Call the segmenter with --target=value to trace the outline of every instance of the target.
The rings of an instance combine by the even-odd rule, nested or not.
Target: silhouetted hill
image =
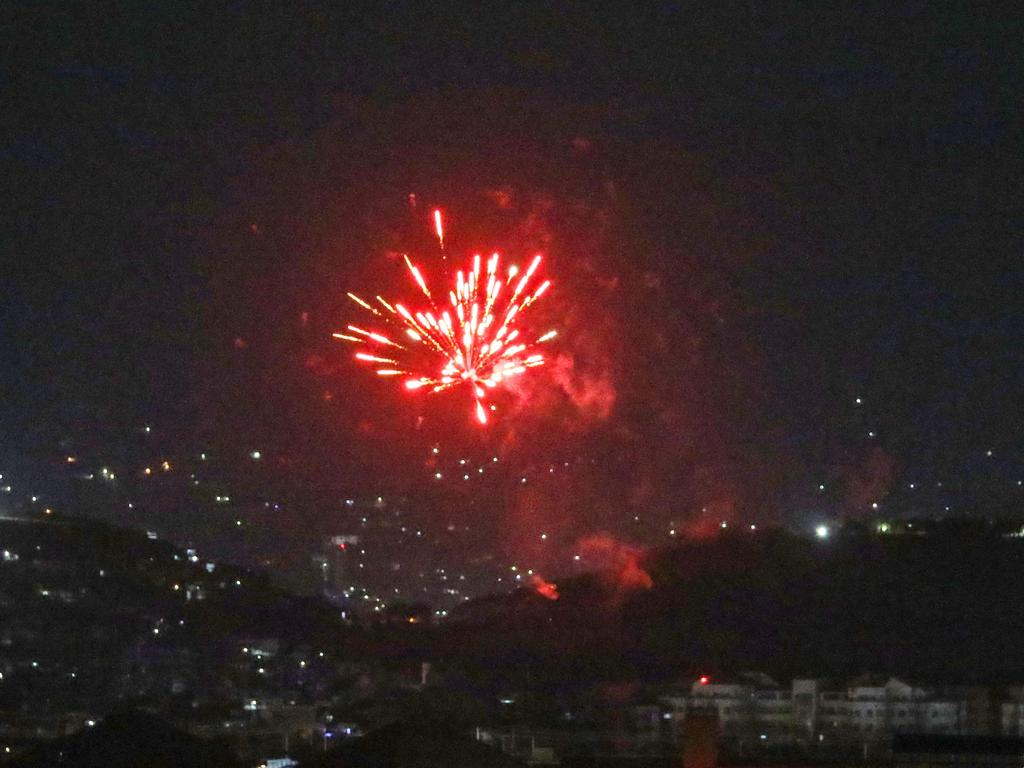
[[[443,645],[478,670],[495,678],[582,681],[597,679],[674,679],[686,674],[759,668],[783,679],[800,674],[844,677],[866,671],[897,674],[939,683],[1012,682],[1024,681],[1024,648],[1016,640],[1024,630],[1024,539],[1009,536],[985,524],[956,521],[898,535],[881,535],[852,524],[828,540],[810,540],[780,531],[729,534],[642,554],[634,564],[615,566],[606,572],[558,581],[559,600],[550,600],[526,590],[469,607],[458,623],[442,630]],[[627,567],[650,575],[648,588]]]

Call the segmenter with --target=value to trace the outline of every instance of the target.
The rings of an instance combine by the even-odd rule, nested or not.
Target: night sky
[[[290,3],[284,11],[236,2],[218,11],[162,5],[7,3],[2,13],[0,145],[3,187],[0,289],[0,458],[39,486],[63,449],[117,453],[147,423],[172,452],[208,445],[258,447],[274,459],[276,482],[330,494],[384,490],[416,496],[431,484],[430,450],[503,459],[485,511],[498,541],[519,545],[541,528],[569,543],[601,529],[648,543],[671,522],[697,534],[721,520],[806,525],[819,519],[878,514],[1018,514],[1024,497],[1020,402],[1024,386],[1024,270],[1022,266],[1021,15],[906,1],[878,6],[744,3],[694,12],[631,8],[625,16],[584,3],[456,13],[443,4]],[[329,335],[355,314],[344,292],[405,289],[396,251],[430,252],[429,210],[445,208],[453,253],[497,246],[512,254],[543,248],[555,288],[538,313],[561,329],[555,362],[504,396],[499,422],[484,432],[470,425],[458,395],[411,399],[361,370]],[[567,462],[573,471],[522,490],[518,478]],[[482,515],[481,500],[457,495],[443,502]],[[306,506],[274,523],[301,527],[314,512]],[[640,514],[652,524],[642,532],[628,526]]]

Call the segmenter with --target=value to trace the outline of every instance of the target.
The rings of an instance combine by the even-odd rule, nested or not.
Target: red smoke
[[[650,589],[653,585],[653,579],[639,563],[641,551],[633,546],[623,543],[605,533],[585,537],[579,544],[580,552],[589,565],[594,565],[599,569],[604,569],[613,575],[615,587],[621,591],[630,591],[638,589]]]
[[[566,354],[559,354],[549,366],[551,377],[560,386],[576,407],[590,417],[603,420],[608,418],[616,401],[616,390],[610,376],[603,372],[587,372],[575,370],[574,359]]]

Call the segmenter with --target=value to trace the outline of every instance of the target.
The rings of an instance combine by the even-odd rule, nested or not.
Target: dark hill
[[[1024,631],[1024,539],[1008,536],[981,523],[935,525],[921,534],[880,535],[852,525],[827,541],[808,540],[780,531],[725,535],[644,554],[636,565],[650,575],[651,587],[623,582],[622,570],[559,581],[560,599],[552,601],[525,591],[488,601],[478,621],[470,608],[459,624],[443,629],[441,646],[492,677],[585,681],[600,679],[672,679],[688,673],[759,669],[783,679],[798,674],[845,677],[869,670],[946,683],[1001,683],[1024,680],[1024,647],[1015,641]]]

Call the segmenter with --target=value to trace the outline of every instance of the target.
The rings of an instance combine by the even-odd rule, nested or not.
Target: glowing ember
[[[442,219],[442,214],[440,209],[435,209],[434,215],[435,232],[442,250],[444,247],[444,237]]]
[[[410,276],[430,307],[412,311],[402,304],[375,297],[378,307],[350,292],[348,297],[362,309],[398,328],[407,346],[399,343],[383,330],[369,330],[348,324],[345,333],[334,333],[333,337],[350,343],[368,345],[371,352],[359,352],[354,357],[361,362],[385,365],[376,369],[377,375],[387,377],[404,377],[403,386],[410,391],[425,390],[434,393],[465,385],[474,398],[473,416],[481,424],[487,424],[489,408],[483,405],[488,393],[504,381],[545,363],[543,355],[535,351],[536,346],[555,338],[557,332],[551,329],[530,342],[520,337],[532,334],[520,323],[525,310],[545,293],[552,284],[547,280],[532,289],[531,282],[542,260],[540,255],[535,256],[521,277],[515,264],[502,273],[499,253],[494,253],[484,262],[478,253],[464,271],[460,269],[444,303],[437,304],[420,269],[405,255],[405,262]],[[434,210],[434,225],[439,244],[444,248],[441,210]],[[386,346],[388,357],[371,354]]]
[[[538,574],[535,574],[530,577],[529,584],[530,588],[537,594],[549,600],[559,600],[559,594],[557,584],[548,581]]]

